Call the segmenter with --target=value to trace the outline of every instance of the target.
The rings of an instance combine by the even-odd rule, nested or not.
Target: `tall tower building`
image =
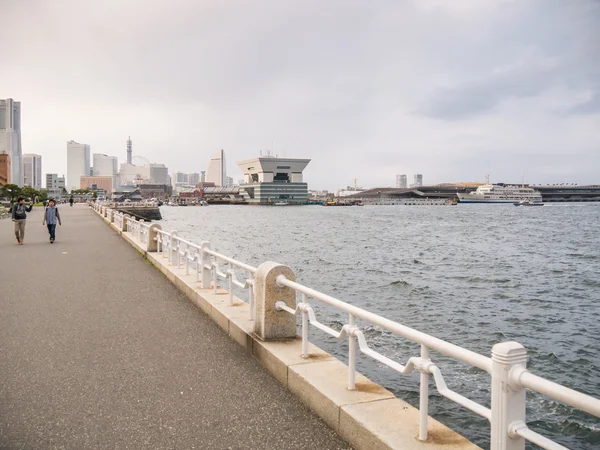
[[[211,158],[209,162],[206,179],[206,182],[210,182],[215,183],[215,186],[220,187],[225,186],[226,180],[226,166],[225,159],[224,150],[220,150],[214,154]]]
[[[413,186],[423,186],[423,175],[421,174],[414,174],[414,182]]]
[[[127,164],[132,164],[132,142],[130,137],[129,135],[127,142]]]
[[[32,187],[37,190],[41,189],[42,185],[42,159],[41,155],[33,154],[23,154],[23,161],[24,184]]]
[[[92,174],[93,176],[112,177],[112,186],[114,190],[117,185],[118,171],[119,173],[118,161],[117,157],[104,154],[94,153],[93,156],[93,167]]]
[[[86,144],[81,144],[74,141],[67,141],[67,189],[70,191],[74,189],[80,189],[81,184],[79,179],[83,176],[89,176],[90,172],[90,146]]]
[[[21,137],[21,103],[10,99],[0,99],[0,154],[7,154],[10,156],[11,178],[11,183],[22,187],[24,183],[22,154]]]
[[[396,188],[406,188],[408,187],[407,182],[407,176],[404,174],[400,174],[402,175],[396,175]]]

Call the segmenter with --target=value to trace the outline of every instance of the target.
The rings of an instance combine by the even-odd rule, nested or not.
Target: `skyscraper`
[[[396,188],[407,188],[407,176],[404,174],[400,175],[396,175]]]
[[[105,154],[93,153],[93,167],[92,174],[93,176],[112,177],[112,188],[115,189],[117,185],[118,171],[119,173],[118,161],[117,157],[113,156],[109,156]]]
[[[12,98],[0,100],[0,154],[4,153],[10,155],[11,177],[11,183],[22,187],[24,183],[23,176],[23,168],[21,138],[21,103],[13,100]]]
[[[94,153],[93,156],[93,176],[113,176],[117,175],[118,171],[118,161],[117,157],[104,154]]]
[[[224,150],[220,150],[213,155],[210,160],[207,172],[206,181],[209,182],[215,183],[215,186],[221,187],[225,186],[226,178],[226,166],[225,159]]]
[[[188,175],[187,173],[188,180],[188,184],[195,186],[200,183],[200,174],[198,173],[189,173]]]
[[[32,187],[37,190],[41,189],[42,185],[42,159],[41,155],[33,154],[23,154],[23,162],[24,184]]]
[[[413,186],[417,187],[418,186],[423,186],[423,175],[421,174],[414,174],[414,182]]]
[[[80,189],[80,180],[81,176],[89,176],[90,172],[90,146],[86,144],[81,144],[74,141],[67,141],[67,189],[70,191],[74,189]]]

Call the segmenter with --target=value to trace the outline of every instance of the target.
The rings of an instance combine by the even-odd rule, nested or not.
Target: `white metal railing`
[[[519,343],[506,343],[494,345],[490,358],[406,326],[345,302],[279,275],[275,282],[281,287],[286,287],[300,294],[301,299],[293,309],[281,301],[276,302],[276,310],[301,316],[302,357],[308,358],[308,330],[311,326],[337,339],[348,341],[348,389],[356,389],[355,383],[357,350],[369,357],[401,374],[420,372],[420,415],[419,440],[426,440],[428,424],[429,379],[432,375],[438,393],[491,422],[491,450],[523,449],[525,440],[547,449],[556,450],[564,447],[532,430],[526,425],[525,395],[526,389],[539,393],[600,418],[600,400],[535,375],[526,369],[526,351]],[[229,302],[233,305],[233,287],[247,289],[250,307],[250,318],[254,320],[254,278],[258,269],[212,250],[207,240],[199,245],[179,237],[176,230],[169,232],[159,229],[156,235],[157,251],[173,265],[184,269],[186,274],[193,270],[204,288],[210,286],[216,294],[219,279],[227,279]],[[484,406],[449,388],[440,369],[431,359],[430,349],[475,367],[491,375],[492,387],[491,409]],[[395,335],[420,344],[420,354],[409,358],[404,366],[371,348],[357,323],[357,319],[379,327]],[[309,298],[328,305],[347,315],[348,319],[339,332],[318,321],[314,310],[308,302]],[[137,222],[134,218],[115,212],[113,217],[127,220],[127,231],[142,243],[147,245],[149,224]],[[243,283],[235,277],[235,268],[248,274]],[[94,209],[101,212],[103,207],[98,205]],[[221,264],[229,266],[227,270],[221,268]]]

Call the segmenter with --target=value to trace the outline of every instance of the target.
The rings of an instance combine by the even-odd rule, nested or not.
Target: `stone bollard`
[[[147,252],[158,252],[158,234],[157,230],[162,230],[161,225],[157,224],[152,224],[149,229],[148,233]]]
[[[511,371],[526,368],[527,356],[526,349],[520,344],[516,342],[505,342],[493,346],[492,351],[491,422],[491,450],[525,450],[525,439],[519,436],[511,436],[511,427],[526,423],[526,389],[521,386],[511,385]]]
[[[255,310],[254,333],[263,340],[276,339],[292,338],[296,337],[296,320],[295,316],[285,311],[277,311],[275,305],[277,301],[284,301],[287,306],[294,309],[296,308],[296,293],[291,288],[278,286],[276,280],[277,276],[282,274],[289,279],[295,281],[295,277],[293,272],[289,267],[273,262],[265,262],[258,267],[255,280]]]

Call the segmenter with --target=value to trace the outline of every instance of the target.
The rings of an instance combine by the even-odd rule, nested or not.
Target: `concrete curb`
[[[479,448],[462,436],[430,417],[428,431],[428,440],[424,442],[418,440],[419,413],[417,409],[397,398],[391,392],[356,372],[356,391],[347,390],[347,365],[311,343],[309,349],[309,358],[301,358],[301,338],[282,341],[260,341],[253,331],[253,322],[249,320],[249,305],[238,298],[234,298],[234,306],[229,305],[227,292],[221,288],[213,295],[213,290],[200,288],[195,274],[186,275],[182,269],[169,265],[168,260],[159,253],[147,253],[141,243],[127,233],[121,231],[107,218],[101,216],[111,227],[161,272],[198,307],[209,316],[234,340],[243,347],[255,358],[281,383],[297,396],[341,436],[357,449],[475,449]]]

